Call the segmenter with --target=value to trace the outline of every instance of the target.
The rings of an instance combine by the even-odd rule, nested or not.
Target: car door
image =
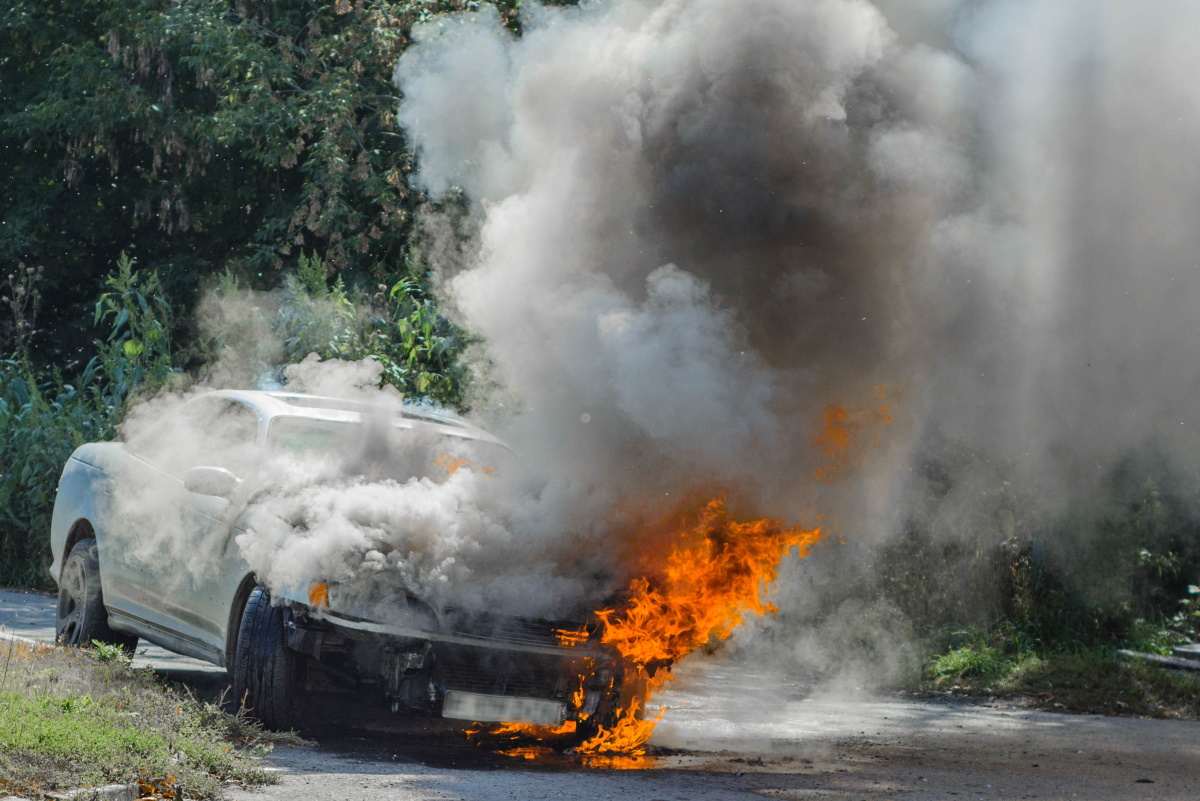
[[[230,398],[208,396],[192,402],[129,440],[124,467],[115,479],[114,507],[118,510],[110,526],[110,540],[118,547],[106,549],[106,584],[118,584],[124,592],[107,605],[140,623],[150,640],[157,631],[166,639],[179,637],[211,658],[223,649],[228,615],[227,600],[221,601],[238,500],[190,491],[185,480],[194,467],[220,467],[243,479],[257,468],[260,419],[250,407]]]

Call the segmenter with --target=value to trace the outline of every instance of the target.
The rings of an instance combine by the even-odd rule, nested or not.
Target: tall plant
[[[96,344],[97,355],[69,382],[56,369],[40,374],[24,352],[0,362],[0,585],[41,586],[48,585],[49,531],[58,476],[71,451],[83,443],[111,438],[128,404],[140,392],[151,391],[167,382],[175,371],[170,352],[171,307],[158,295],[161,288],[157,274],[135,272],[131,259],[122,253],[115,270],[105,279],[108,290],[96,303],[95,323],[107,322],[110,336]],[[34,321],[31,317],[23,322],[31,328]]]
[[[446,407],[463,409],[466,369],[460,354],[468,342],[465,333],[440,313],[427,285],[417,278],[414,270],[388,284],[378,284],[374,293],[348,289],[340,277],[329,284],[327,264],[316,254],[301,254],[296,272],[286,276],[281,291],[265,294],[250,293],[232,273],[224,275],[215,290],[213,307],[207,317],[214,336],[204,344],[204,358],[218,364],[230,348],[241,369],[235,371],[233,381],[255,381],[274,370],[276,379],[282,379],[282,367],[314,353],[323,359],[357,360],[371,359],[381,364],[381,384],[396,386],[406,397],[427,400]],[[228,381],[228,370],[221,377]]]

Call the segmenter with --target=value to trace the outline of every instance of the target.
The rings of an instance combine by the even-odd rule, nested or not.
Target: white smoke
[[[462,427],[432,428],[411,417],[404,419],[394,389],[365,386],[352,380],[379,374],[373,362],[322,362],[312,357],[286,371],[310,382],[290,389],[321,387],[335,392],[318,406],[335,410],[320,419],[285,417],[264,445],[256,444],[258,423],[251,411],[202,387],[140,403],[121,427],[127,456],[106,466],[116,477],[112,514],[105,534],[125,562],[153,576],[161,586],[185,599],[231,569],[234,554],[244,559],[261,583],[292,598],[317,580],[336,586],[341,600],[362,614],[392,615],[396,600],[410,594],[436,607],[503,610],[511,614],[544,617],[582,617],[615,589],[606,531],[578,521],[601,518],[593,509],[610,507],[613,498],[531,475],[504,445]],[[227,469],[242,482],[229,497],[181,491],[179,482],[195,467]]]
[[[397,64],[397,81],[406,95],[399,114],[420,152],[419,183],[434,195],[460,185],[482,216],[478,262],[444,279],[443,291],[469,329],[482,335],[503,379],[521,395],[543,430],[541,461],[555,464],[555,474],[617,486],[624,501],[657,506],[669,493],[732,492],[749,512],[811,518],[812,445],[824,405],[872,403],[875,387],[906,376],[886,362],[909,346],[890,337],[897,311],[880,305],[886,271],[907,269],[922,214],[901,207],[912,192],[955,194],[967,169],[952,143],[922,131],[919,120],[894,114],[856,136],[852,94],[887,57],[895,39],[882,15],[868,3],[837,0],[819,3],[637,2],[589,3],[570,9],[530,8],[519,39],[504,31],[492,10],[439,20],[414,30],[414,44]],[[904,252],[879,252],[897,237]]]

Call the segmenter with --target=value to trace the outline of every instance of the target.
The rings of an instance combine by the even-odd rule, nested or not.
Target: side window
[[[129,441],[127,447],[141,457],[172,474],[181,477],[191,468],[200,465],[224,467],[241,476],[248,474],[257,462],[258,417],[250,408],[238,402],[218,397],[205,397],[187,403]]]
[[[258,419],[254,412],[242,403],[223,401],[223,406],[215,411],[209,422],[202,455],[205,460],[196,463],[224,467],[232,471],[235,475],[244,476],[248,473],[257,454]]]

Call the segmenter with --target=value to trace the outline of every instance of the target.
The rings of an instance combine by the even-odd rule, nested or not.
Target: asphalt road
[[[630,770],[606,769],[561,756],[533,761],[502,756],[470,745],[457,727],[441,721],[399,721],[382,729],[343,723],[313,729],[314,746],[279,749],[270,760],[282,773],[279,785],[257,790],[230,789],[237,801],[363,799],[495,801],[519,799],[639,799],[643,801],[708,801],[718,799],[1072,799],[1200,799],[1200,723],[1055,714],[1002,705],[823,692],[758,666],[709,660],[682,666],[674,686],[657,700],[668,708],[651,742],[656,754]],[[53,600],[50,596],[0,591],[0,628],[26,637],[53,639]],[[207,694],[219,691],[224,671],[151,647],[139,649],[136,664],[151,665],[169,679],[187,682]]]

